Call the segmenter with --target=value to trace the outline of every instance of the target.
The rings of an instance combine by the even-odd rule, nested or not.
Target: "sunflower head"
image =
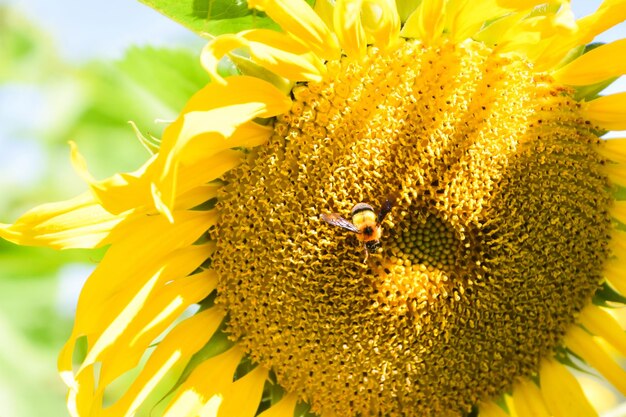
[[[296,85],[291,110],[277,118],[269,144],[248,155],[244,163],[227,174],[217,208],[220,218],[216,232],[217,250],[213,265],[220,277],[217,302],[230,310],[228,332],[258,361],[275,370],[280,384],[310,401],[321,414],[408,415],[425,415],[469,411],[472,405],[510,387],[516,378],[533,374],[543,356],[550,355],[601,282],[609,235],[611,196],[607,176],[601,171],[606,159],[598,154],[599,139],[581,116],[572,92],[544,74],[537,74],[525,59],[502,56],[480,43],[439,41],[430,46],[409,38],[382,49],[374,45],[358,61],[348,56],[328,63],[329,73],[323,82]],[[381,250],[364,261],[357,234],[320,222],[319,213],[340,213],[349,219],[366,201],[380,207],[391,194],[397,196],[390,214],[382,224]]]

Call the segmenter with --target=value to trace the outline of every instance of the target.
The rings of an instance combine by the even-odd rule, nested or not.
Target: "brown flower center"
[[[229,333],[245,347],[254,360],[274,369],[281,385],[311,403],[313,411],[346,416],[384,416],[463,415],[479,400],[501,393],[517,378],[534,373],[541,358],[552,353],[577,312],[589,301],[600,280],[610,225],[607,210],[611,201],[605,176],[600,171],[602,160],[595,151],[598,139],[580,116],[569,91],[554,85],[549,77],[536,73],[521,59],[502,57],[476,42],[428,48],[409,40],[389,52],[371,48],[366,59],[328,62],[329,78],[320,84],[300,85],[293,89],[294,102],[291,112],[277,119],[270,143],[251,152],[247,163],[229,173],[218,206],[221,218],[216,234],[218,249],[213,263],[220,275],[218,302],[229,309]],[[350,222],[350,209],[361,201],[378,208],[389,197],[395,198],[394,207],[382,224],[381,250],[366,257],[355,233],[319,220],[320,213],[337,213]]]

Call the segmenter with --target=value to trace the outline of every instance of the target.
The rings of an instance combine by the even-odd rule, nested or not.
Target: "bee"
[[[352,222],[347,220],[337,213],[325,214],[320,215],[322,220],[331,225],[337,226],[357,234],[357,239],[364,244],[365,252],[366,256],[364,262],[367,260],[369,253],[373,253],[381,246],[380,241],[382,230],[381,224],[385,217],[391,210],[393,206],[393,201],[387,198],[383,203],[377,214],[371,205],[363,202],[356,204],[351,211],[351,216]]]

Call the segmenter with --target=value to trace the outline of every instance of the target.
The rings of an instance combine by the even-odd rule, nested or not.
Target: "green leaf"
[[[0,240],[0,280],[9,277],[19,279],[39,276],[43,278],[47,278],[49,274],[53,274],[65,264],[72,262],[85,263],[93,262],[94,259],[98,259],[102,257],[104,253],[104,249],[95,250],[79,249],[60,251],[56,251],[50,248],[18,246],[4,240]],[[32,262],[34,258],[38,262]]]
[[[77,138],[79,148],[88,161],[90,170],[98,179],[116,172],[136,169],[145,159],[146,155],[133,127],[127,123],[133,121],[145,138],[159,138],[166,124],[157,120],[175,120],[189,98],[209,82],[209,76],[200,65],[198,53],[192,50],[145,47],[131,47],[122,59],[112,64],[93,62],[81,71],[83,82],[89,92],[88,97],[73,123],[68,123],[68,130],[59,133],[62,138]],[[158,144],[158,139],[153,139],[154,149]]]
[[[179,1],[165,0],[139,0],[143,3],[184,26],[201,36],[207,38],[227,33],[235,33],[243,30],[261,28],[279,30],[279,26],[263,13],[253,9],[249,9],[246,0],[183,0]]]
[[[177,112],[181,110],[189,98],[209,82],[209,76],[200,64],[199,53],[183,49],[171,49],[148,47],[133,47],[128,49],[123,59],[117,63],[117,67],[126,75],[132,79],[133,83],[139,86],[165,105]]]
[[[12,81],[31,82],[39,82],[49,78],[55,77],[57,72],[63,69],[63,65],[59,60],[56,50],[49,36],[26,19],[17,9],[6,6],[0,4],[0,83]],[[43,72],[41,68],[47,69]]]

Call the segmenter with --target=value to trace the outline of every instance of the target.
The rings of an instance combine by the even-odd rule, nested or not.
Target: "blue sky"
[[[74,0],[0,0],[0,4],[8,4],[15,7],[51,35],[63,58],[76,62],[96,58],[121,58],[125,49],[132,45],[165,45],[172,46],[184,44],[201,46],[202,42],[197,36],[136,0],[116,0],[96,1]]]

